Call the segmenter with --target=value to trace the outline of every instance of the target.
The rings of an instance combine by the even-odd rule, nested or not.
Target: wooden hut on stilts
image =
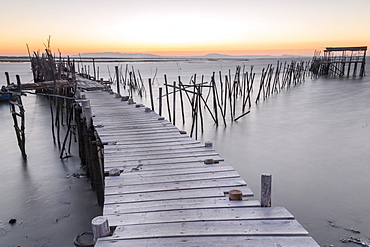
[[[362,46],[360,47],[329,47],[325,49],[322,56],[319,54],[322,52],[316,52],[312,60],[310,71],[316,76],[328,76],[333,77],[340,76],[338,77],[351,76],[358,76],[362,77],[365,76],[365,72],[366,56],[367,46]]]

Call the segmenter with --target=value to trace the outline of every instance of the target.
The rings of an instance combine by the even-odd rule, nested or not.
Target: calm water
[[[8,103],[0,103],[0,125],[2,130],[1,135],[0,149],[2,176],[0,183],[0,246],[9,247],[15,246],[30,247],[63,246],[74,246],[73,241],[74,237],[83,232],[91,230],[91,219],[101,214],[101,209],[97,204],[95,195],[85,178],[67,178],[68,175],[75,173],[85,173],[80,168],[80,162],[76,145],[72,149],[72,158],[60,160],[58,148],[53,144],[51,130],[49,102],[45,98],[29,95],[23,98],[26,112],[26,150],[28,157],[27,162],[23,161],[21,154],[18,148]],[[4,70],[9,72],[15,78],[13,72],[20,72],[23,81],[31,73],[26,73],[29,69],[29,64],[0,64],[0,69],[2,76]],[[17,220],[16,224],[10,225],[9,220],[13,218]],[[5,76],[0,80],[5,83]]]
[[[273,177],[273,206],[285,206],[310,233],[321,246],[357,246],[353,244],[340,242],[341,238],[348,239],[351,235],[370,243],[369,179],[370,175],[369,163],[370,133],[370,72],[367,68],[367,77],[360,79],[306,79],[305,83],[292,87],[251,107],[251,113],[236,122],[229,122],[226,129],[222,124],[217,128],[207,116],[205,131],[199,139],[203,141],[212,141],[215,148],[225,160],[236,168],[259,198],[260,182],[260,173],[271,173]],[[46,126],[50,126],[47,105],[41,97],[29,96],[25,99],[27,115],[27,149],[29,160],[27,165],[23,164],[17,147],[10,117],[7,106],[0,106],[1,116],[1,125],[5,130],[7,143],[2,143],[1,155],[7,158],[3,163],[8,176],[1,181],[3,190],[1,204],[1,234],[9,239],[14,238],[13,232],[36,220],[36,214],[28,215],[26,208],[30,206],[29,200],[37,204],[38,198],[46,197],[43,201],[50,202],[48,211],[43,216],[51,218],[46,233],[57,231],[61,223],[71,220],[80,220],[82,213],[75,217],[69,216],[56,223],[54,218],[61,218],[65,213],[60,213],[56,216],[51,208],[68,208],[72,205],[60,203],[71,201],[62,197],[71,195],[68,183],[73,183],[73,188],[77,188],[77,183],[86,184],[81,180],[69,180],[64,178],[72,169],[79,169],[79,164],[70,160],[61,163],[57,149],[53,146],[50,132],[45,133]],[[247,61],[208,61],[149,63],[133,63],[129,65],[139,70],[145,82],[157,72],[156,85],[163,84],[163,74],[167,74],[169,83],[180,75],[184,84],[190,80],[190,76],[196,73],[199,82],[204,74],[204,80],[208,82],[212,72],[227,74],[229,69],[234,71],[236,65],[255,65],[256,79],[254,83],[258,86],[261,68],[276,62],[273,58]],[[19,66],[12,71],[21,71],[22,81],[29,81],[31,77],[27,64],[1,64],[1,71]],[[16,211],[24,215],[22,224],[12,227],[8,226],[7,219],[14,216]],[[113,78],[115,65],[109,64],[100,64],[100,77],[109,78],[107,65]],[[184,126],[180,122],[180,116],[178,111],[177,126],[190,132],[189,118]],[[55,188],[67,188],[68,193],[59,191],[47,194],[50,184]],[[148,96],[141,99],[137,96],[134,100],[150,105]],[[91,192],[85,187],[86,191],[71,194],[85,196]],[[78,233],[85,230],[86,223],[80,222],[81,229]],[[95,207],[94,202],[89,204],[78,208]],[[362,233],[350,232],[351,227]],[[39,231],[39,226],[35,226],[34,231]],[[336,227],[332,226],[329,221],[334,223]]]

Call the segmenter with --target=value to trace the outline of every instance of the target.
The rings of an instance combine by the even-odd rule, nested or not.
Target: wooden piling
[[[153,97],[152,86],[151,78],[148,79],[149,88],[150,96],[151,104],[151,108],[154,112],[155,110]]]
[[[108,220],[108,218],[104,216],[97,216],[91,221],[93,234],[94,241],[93,239],[94,245],[98,238],[105,237],[110,235],[110,230]]]
[[[161,117],[162,115],[162,87],[159,87],[159,111],[158,113]]]
[[[172,111],[173,109],[173,115],[172,113],[173,118],[172,119],[173,121],[172,122],[174,126],[176,122],[176,81],[174,81],[173,84],[173,107]]]
[[[168,89],[167,78],[165,74],[164,76],[165,82],[166,98],[167,103],[168,117],[169,121],[172,122],[171,117],[171,112],[170,108],[169,95]]]
[[[116,80],[117,86],[116,84],[117,88],[117,94],[120,95],[120,88],[119,75],[119,71],[118,66],[115,66]]]
[[[271,207],[271,195],[272,179],[272,175],[270,174],[263,173],[261,176],[261,207]]]

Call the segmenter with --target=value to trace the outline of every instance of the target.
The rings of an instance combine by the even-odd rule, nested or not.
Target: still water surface
[[[273,177],[273,206],[285,206],[309,232],[321,246],[357,246],[351,243],[341,243],[341,239],[348,239],[350,235],[370,243],[370,210],[369,185],[370,171],[369,167],[370,133],[370,77],[359,78],[331,79],[322,78],[315,80],[307,78],[305,82],[282,92],[252,106],[250,114],[235,122],[228,122],[226,129],[222,124],[217,127],[206,117],[205,133],[197,139],[204,141],[212,141],[215,148],[227,162],[234,166],[259,198],[261,173],[271,173]],[[0,181],[2,190],[1,199],[0,235],[15,239],[14,229],[32,225],[39,220],[37,214],[30,214],[28,210],[32,205],[39,210],[45,205],[44,218],[51,218],[45,230],[45,235],[51,234],[55,236],[61,223],[74,219],[77,232],[84,231],[97,210],[93,196],[82,180],[64,179],[65,175],[79,169],[79,163],[76,157],[60,162],[57,148],[53,145],[50,130],[48,103],[43,98],[30,95],[24,99],[27,113],[27,151],[29,158],[27,165],[23,163],[15,141],[15,137],[7,105],[0,105],[0,123],[7,143],[1,143],[1,151],[4,178]],[[259,82],[260,69],[270,63],[276,64],[276,60],[261,59],[246,61],[206,61],[151,63],[133,63],[134,69],[139,69],[144,80],[154,75],[157,69],[157,84],[163,83],[163,74],[167,74],[169,81],[177,80],[177,76],[181,76],[186,83],[192,74],[197,73],[198,79],[202,74],[207,81],[213,72],[235,70],[235,65],[255,65],[256,78],[255,87]],[[28,64],[15,64],[5,67],[1,64],[1,73],[17,66],[13,71],[24,73],[24,81],[32,81]],[[100,64],[100,77],[109,78],[107,66],[110,66],[111,77],[114,72],[114,64]],[[24,223],[9,228],[7,221],[8,217],[21,217]],[[86,208],[85,213],[77,213],[73,215],[66,209],[72,205],[77,208]],[[64,204],[76,198],[91,196],[91,198],[74,203]],[[176,125],[181,129],[190,130],[188,118],[186,126],[178,121]],[[134,100],[150,105],[149,96]],[[43,232],[41,224],[34,224],[33,232]],[[60,209],[66,208],[65,214],[70,216],[64,218]],[[25,230],[17,236],[23,239],[26,234]],[[61,218],[60,223],[55,223],[55,218]],[[349,231],[352,227],[361,233]],[[50,188],[57,189],[50,194]],[[366,74],[370,76],[369,68]],[[71,193],[74,187],[76,193]]]

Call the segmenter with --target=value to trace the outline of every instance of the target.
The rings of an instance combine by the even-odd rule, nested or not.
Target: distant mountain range
[[[104,52],[100,53],[84,53],[72,55],[72,57],[80,57],[78,56],[92,58],[94,57],[101,58],[161,58],[161,56],[152,54],[136,53],[129,53],[111,52]]]
[[[104,52],[100,53],[84,53],[72,55],[72,57],[77,57],[81,56],[83,58],[181,58],[179,57],[201,58],[216,59],[216,58],[220,59],[225,58],[225,59],[230,58],[230,59],[237,58],[255,58],[257,57],[262,58],[266,57],[267,58],[274,57],[276,56],[266,55],[245,55],[237,56],[225,54],[215,53],[210,53],[205,55],[199,56],[162,56],[153,54],[139,53],[130,53],[110,52]],[[282,55],[286,57],[291,55]]]

